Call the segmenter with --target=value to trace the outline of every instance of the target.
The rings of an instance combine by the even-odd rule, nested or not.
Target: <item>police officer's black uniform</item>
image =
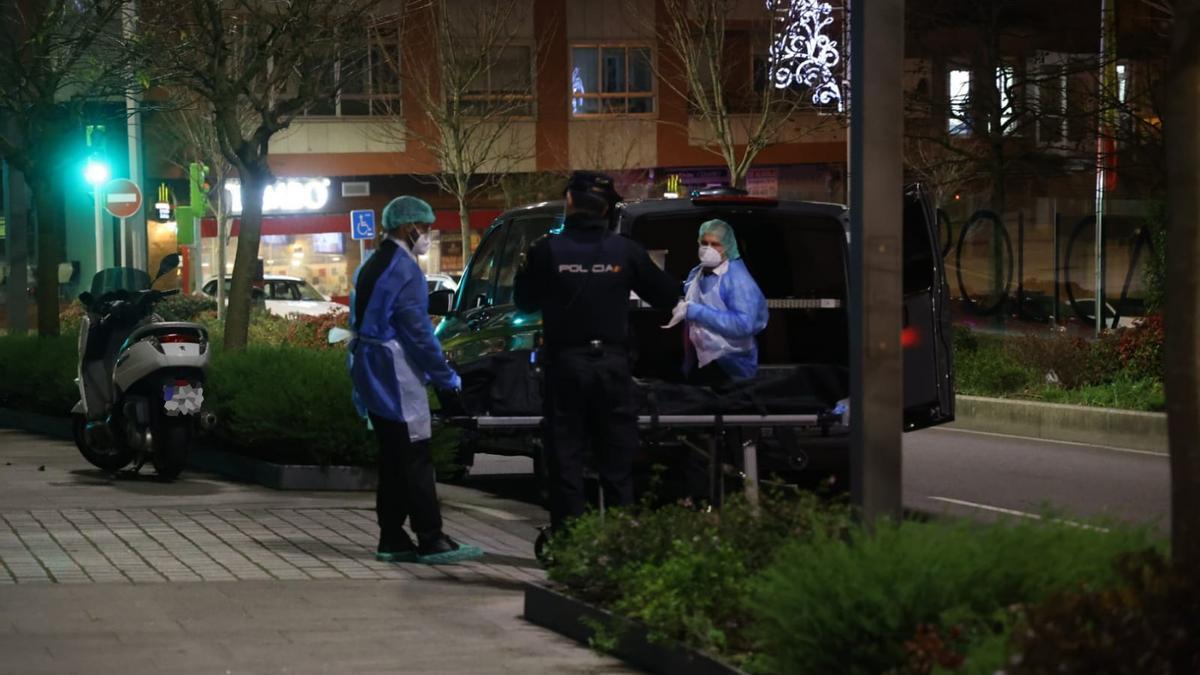
[[[610,505],[629,505],[633,500],[631,465],[638,443],[637,418],[628,350],[628,318],[630,290],[656,308],[670,309],[682,295],[682,285],[655,265],[643,247],[630,239],[610,232],[606,214],[619,199],[608,176],[576,171],[567,187],[576,211],[567,215],[562,233],[535,241],[515,279],[514,299],[521,311],[543,313],[546,384],[545,413],[547,420],[546,450],[550,479],[552,528],[559,529],[566,518],[581,516],[586,506],[582,475],[585,450],[590,442],[595,451],[602,488]]]

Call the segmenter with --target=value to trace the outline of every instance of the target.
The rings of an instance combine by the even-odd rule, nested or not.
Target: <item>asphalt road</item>
[[[1070,520],[1111,519],[1169,527],[1169,475],[1166,455],[1145,452],[944,429],[932,429],[904,435],[904,501],[907,508],[929,513],[943,513],[987,520],[1003,516],[1025,518],[1048,516]],[[529,459],[479,455],[472,471],[472,483],[486,490],[504,483],[507,497],[526,498],[533,482],[516,478],[532,471]]]
[[[1018,517],[1034,517],[1052,509],[1059,518],[1111,518],[1129,522],[1154,524],[1169,528],[1169,474],[1167,456],[1162,454],[943,429],[931,429],[906,435],[904,447],[904,500],[907,507],[929,512],[942,512],[985,519],[1006,513]]]

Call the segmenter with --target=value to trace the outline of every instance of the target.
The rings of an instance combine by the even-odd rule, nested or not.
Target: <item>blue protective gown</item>
[[[694,302],[689,305],[686,316],[686,320],[697,324],[723,337],[731,339],[748,339],[748,349],[724,354],[715,361],[733,380],[751,379],[756,374],[758,365],[758,348],[752,338],[765,329],[768,322],[768,310],[765,297],[741,259],[727,261],[717,268],[718,274],[702,274],[702,266],[697,266],[691,271],[685,284],[685,290],[698,282],[701,293],[709,293],[719,283],[719,297],[726,306],[724,310]]]
[[[371,413],[392,420],[406,422],[412,441],[428,439],[431,435],[431,422],[426,385],[430,382],[441,389],[458,389],[461,385],[459,377],[447,363],[428,316],[428,294],[426,278],[408,248],[388,240],[361,265],[355,276],[355,288],[350,295],[351,325],[356,334],[351,343],[349,361],[355,404],[361,414]],[[358,307],[359,277],[375,256],[391,256],[385,268],[373,270],[378,274],[361,319],[356,316]],[[382,258],[374,264],[381,265],[386,258]]]

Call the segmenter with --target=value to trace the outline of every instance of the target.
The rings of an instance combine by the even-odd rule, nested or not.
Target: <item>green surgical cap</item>
[[[730,260],[740,259],[740,255],[734,231],[731,225],[720,219],[714,219],[705,222],[700,226],[698,234],[698,241],[702,239],[706,234],[711,234],[717,237],[720,241],[724,248],[725,257]]]
[[[428,203],[421,199],[407,195],[395,198],[384,208],[382,216],[382,229],[391,231],[405,224],[413,223],[428,224],[434,223],[435,217],[432,209]]]

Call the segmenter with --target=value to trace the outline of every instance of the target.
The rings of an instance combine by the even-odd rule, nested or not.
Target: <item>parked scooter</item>
[[[164,321],[152,311],[157,301],[180,292],[152,290],[152,282],[175,270],[181,261],[177,253],[165,256],[153,281],[144,270],[120,267],[105,269],[94,275],[90,291],[78,296],[87,310],[80,329],[78,383],[81,398],[72,411],[74,439],[85,459],[101,469],[115,472],[134,462],[136,473],[149,459],[161,479],[172,480],[183,471],[201,411],[205,371],[210,357],[208,331],[197,323]]]

